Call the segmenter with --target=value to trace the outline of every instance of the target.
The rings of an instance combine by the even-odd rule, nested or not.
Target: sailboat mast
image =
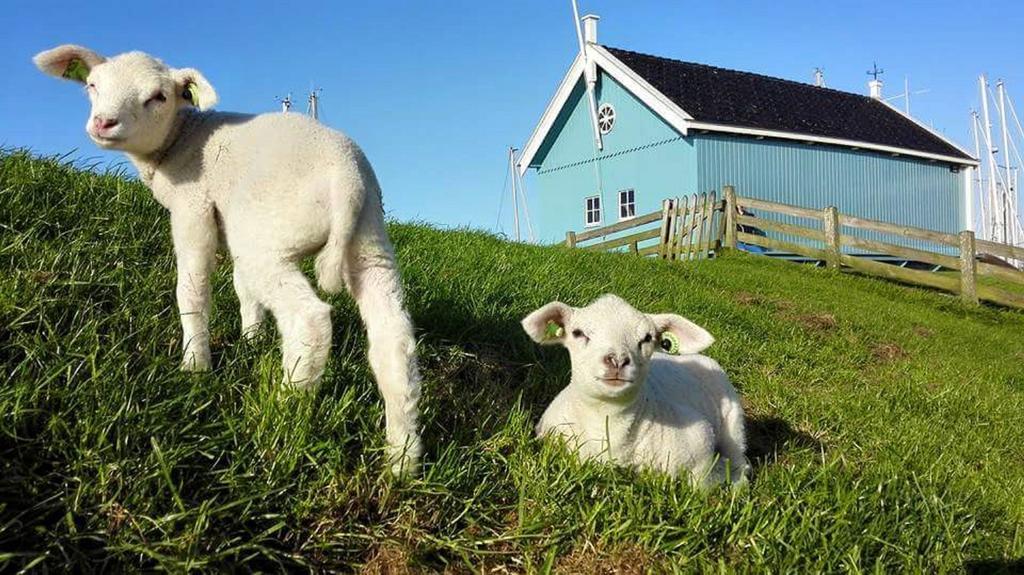
[[[1000,206],[1000,212],[1002,204],[996,185],[997,169],[994,156],[995,152],[993,148],[988,101],[986,77],[982,74],[979,78],[979,86],[982,106],[983,132],[986,145],[986,150],[988,169],[988,190],[991,221],[991,232],[990,236],[993,241],[999,241],[999,235],[1005,240],[1005,228],[1002,228],[1001,233],[996,233],[1002,223],[995,206]]]
[[[1014,210],[1011,210],[1012,178],[1010,162],[1010,151],[1008,139],[1008,126],[1006,121],[1005,102],[1005,94],[1003,82],[1000,78],[997,82],[997,89],[1001,131],[1002,135],[1005,176],[1003,190],[1003,210],[1004,242],[1010,244],[1015,243],[1016,226],[1010,226],[1008,219]]]
[[[509,147],[509,165],[511,172],[511,190],[514,219],[515,237],[517,242],[521,241],[520,225],[519,220],[519,208],[516,172],[515,169],[515,147]]]

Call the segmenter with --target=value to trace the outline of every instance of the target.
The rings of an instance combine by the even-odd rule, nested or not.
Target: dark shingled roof
[[[699,122],[777,131],[856,141],[912,150],[970,160],[971,157],[887,106],[869,97],[793,81],[658,57],[610,47],[604,47],[612,54]]]

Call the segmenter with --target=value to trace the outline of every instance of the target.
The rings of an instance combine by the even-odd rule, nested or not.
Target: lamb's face
[[[130,52],[107,59],[81,47],[66,45],[38,54],[34,60],[38,67],[47,73],[83,83],[92,106],[85,128],[90,138],[100,147],[147,155],[157,150],[166,142],[178,110],[186,106],[209,107],[217,100],[212,88],[197,71],[189,69],[170,69],[157,59],[141,52]]]
[[[114,57],[92,68],[86,80],[86,91],[93,107],[85,127],[88,135],[96,144],[103,148],[145,153],[156,149],[164,142],[171,127],[181,98],[176,92],[176,85],[166,66],[155,59],[137,52]]]
[[[706,331],[678,315],[668,314],[653,315],[641,313],[617,296],[606,294],[585,308],[571,308],[559,302],[553,302],[539,309],[523,320],[524,329],[539,343],[564,345],[570,352],[572,367],[572,383],[591,396],[609,399],[630,399],[646,380],[652,354],[663,349],[664,341],[675,340],[679,353],[698,353],[715,341]]]

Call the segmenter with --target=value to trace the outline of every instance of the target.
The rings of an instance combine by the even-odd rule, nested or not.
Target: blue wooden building
[[[562,241],[566,232],[610,224],[659,209],[663,199],[735,186],[740,195],[812,208],[837,207],[842,213],[951,233],[973,228],[972,172],[978,162],[958,145],[886,103],[881,96],[881,82],[872,81],[870,97],[793,81],[647,55],[601,45],[597,41],[597,16],[585,16],[585,56],[577,56],[519,157],[518,168],[521,174],[533,168],[533,206],[538,239],[543,242]],[[592,79],[594,103],[587,97],[588,79]]]

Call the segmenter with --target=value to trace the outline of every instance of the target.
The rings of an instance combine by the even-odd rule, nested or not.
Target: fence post
[[[576,244],[576,233],[573,231],[566,231],[566,237],[565,242],[566,246],[570,248],[574,248]]]
[[[725,198],[724,209],[725,243],[725,247],[735,249],[737,246],[737,234],[736,215],[738,211],[738,206],[736,200],[735,187],[728,185],[723,187]]]
[[[674,209],[675,205],[672,199],[665,199],[663,202],[660,235],[659,255],[663,260],[669,255],[668,246],[672,239],[672,226],[674,218]]]
[[[839,216],[837,208],[833,206],[829,206],[823,210],[823,223],[825,248],[827,256],[827,264],[829,268],[838,269],[841,267],[841,250],[840,235]]]
[[[961,298],[963,301],[974,304],[978,303],[978,299],[976,289],[976,249],[975,236],[972,231],[960,231],[959,236],[960,258]]]

